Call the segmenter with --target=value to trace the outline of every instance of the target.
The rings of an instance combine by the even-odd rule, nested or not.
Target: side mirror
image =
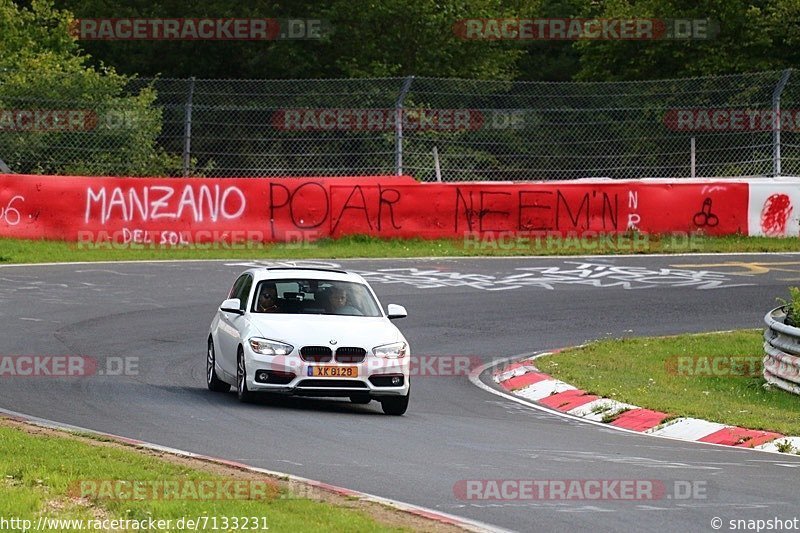
[[[387,307],[387,314],[389,319],[394,319],[405,318],[408,314],[406,310],[403,306],[395,304],[389,304]]]
[[[231,298],[233,299],[228,299],[222,302],[220,306],[220,310],[224,312],[233,313],[238,315],[242,315],[245,313],[240,308],[241,304],[239,298]]]

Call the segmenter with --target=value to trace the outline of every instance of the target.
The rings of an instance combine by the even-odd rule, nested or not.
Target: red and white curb
[[[321,490],[351,499],[379,504],[426,519],[459,528],[466,531],[482,533],[511,533],[511,531],[477,521],[423,507],[333,485],[281,472],[260,468],[229,460],[204,455],[147,442],[31,416],[0,408],[0,417],[40,427],[74,433],[82,433],[102,437],[106,439],[140,448],[222,465],[249,472],[258,473],[287,482]]]
[[[508,364],[493,372],[492,379],[508,394],[534,402],[550,411],[561,413],[620,430],[676,439],[773,452],[779,452],[781,448],[796,451],[800,450],[800,437],[783,435],[778,433],[731,426],[694,418],[678,417],[610,399],[598,397],[539,371],[534,359],[559,352],[552,351],[535,354]],[[479,375],[492,365],[487,365],[474,371],[471,376],[472,382],[490,392],[497,392],[480,381]]]

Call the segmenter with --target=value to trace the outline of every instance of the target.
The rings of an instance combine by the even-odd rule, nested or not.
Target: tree
[[[788,24],[788,20],[796,20],[800,12],[797,0],[750,0],[746,2],[732,2],[728,0],[701,0],[689,2],[682,0],[616,0],[596,5],[585,14],[592,17],[614,18],[711,19],[716,30],[706,39],[670,39],[651,41],[612,40],[600,41],[584,41],[577,43],[580,53],[580,71],[575,78],[588,81],[657,79],[739,73],[784,68],[797,65],[798,54],[796,45],[800,37],[794,24]],[[785,46],[794,38],[795,47]]]
[[[472,17],[516,16],[514,8],[508,0],[306,0],[278,1],[256,0],[245,3],[234,0],[163,0],[156,5],[148,0],[64,0],[63,4],[78,17],[199,18],[211,17],[299,19],[317,19],[327,21],[330,31],[320,40],[232,41],[88,41],[80,43],[91,55],[126,73],[146,76],[248,79],[414,76],[447,76],[488,79],[509,79],[518,75],[517,61],[526,51],[512,42],[464,41],[454,34],[453,25],[457,20]]]
[[[47,0],[35,0],[29,8],[19,7],[9,0],[0,0],[0,51],[0,109],[4,110],[0,127],[0,157],[13,171],[23,173],[78,173],[109,175],[140,175],[165,174],[171,161],[155,144],[161,128],[160,111],[153,105],[156,95],[152,89],[144,88],[136,94],[125,92],[129,77],[117,74],[112,68],[90,68],[69,32],[71,14],[55,9]],[[38,125],[30,120],[30,116],[49,117]]]

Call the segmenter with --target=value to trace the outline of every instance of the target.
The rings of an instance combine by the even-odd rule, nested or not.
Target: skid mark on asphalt
[[[294,466],[303,466],[303,464],[301,463],[296,462],[288,460],[278,459],[277,458],[276,462],[286,463],[290,464]]]
[[[522,451],[530,458],[558,462],[585,462],[589,463],[604,462],[616,464],[623,464],[647,468],[681,469],[700,470],[722,470],[722,468],[706,462],[692,464],[680,462],[667,461],[635,456],[606,455],[594,451],[590,452],[570,451],[561,452],[556,450],[528,449]]]
[[[78,274],[85,273],[106,273],[120,276],[133,277],[155,277],[155,274],[128,273],[124,273],[113,270],[105,269],[87,269],[83,270],[77,270],[74,272]]]
[[[510,414],[516,417],[522,415],[536,420],[547,421],[552,421],[552,416],[551,415],[542,411],[533,410],[526,406],[514,403],[491,400],[485,400],[485,403],[497,407]],[[572,422],[570,419],[568,422]],[[579,422],[576,419],[575,422]]]
[[[16,275],[0,277],[0,301],[6,301],[35,296],[37,303],[59,306],[73,306],[76,299],[83,301],[88,307],[95,301],[100,304],[112,302],[119,308],[123,306],[142,305],[154,308],[165,308],[165,302],[160,298],[147,296],[143,291],[137,288],[125,289],[116,278],[108,277],[99,280],[97,274],[88,274],[92,279],[93,283],[81,281],[57,282],[43,281],[27,275]],[[98,270],[87,270],[79,272],[107,272]]]
[[[55,283],[38,280],[31,276],[20,275],[0,278],[0,301],[13,300],[21,294],[21,298],[29,298],[34,295],[38,302],[52,303],[59,305],[72,305],[71,297],[75,289],[80,288],[64,283]]]

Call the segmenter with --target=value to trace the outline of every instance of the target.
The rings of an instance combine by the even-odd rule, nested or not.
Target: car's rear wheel
[[[364,404],[368,404],[372,401],[369,395],[352,395],[348,398],[350,399],[351,403],[363,405]]]
[[[404,396],[388,397],[381,399],[382,410],[385,414],[397,416],[403,415],[407,410],[409,402],[410,392]]]
[[[242,402],[252,402],[254,399],[254,393],[247,389],[245,361],[244,354],[240,347],[237,356],[237,393],[238,399]]]
[[[207,371],[206,373],[208,389],[215,392],[229,392],[231,385],[219,379],[216,373],[215,362],[215,351],[213,341],[210,336],[208,340],[207,357]]]

